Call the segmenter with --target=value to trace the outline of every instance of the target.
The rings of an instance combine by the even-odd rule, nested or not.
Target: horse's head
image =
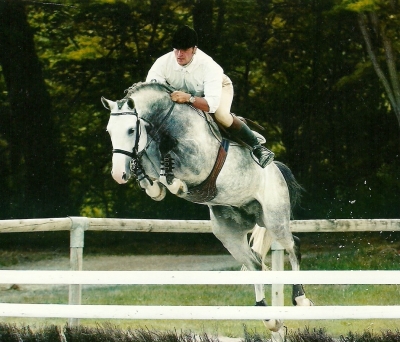
[[[112,167],[111,173],[115,181],[120,184],[124,184],[131,178],[131,160],[141,151],[145,148],[147,141],[146,122],[139,119],[131,99],[126,99],[116,102],[108,100],[102,97],[101,100],[105,108],[111,111],[107,129],[111,139],[113,148]]]

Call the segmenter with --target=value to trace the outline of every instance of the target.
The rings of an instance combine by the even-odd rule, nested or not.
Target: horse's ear
[[[127,104],[130,109],[134,109],[135,107],[134,102],[132,98],[128,98],[126,104],[127,102]]]
[[[115,107],[116,103],[103,97],[101,97],[101,101],[103,105],[106,109],[110,110],[110,111]]]

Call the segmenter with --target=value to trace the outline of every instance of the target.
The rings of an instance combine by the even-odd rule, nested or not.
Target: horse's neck
[[[131,97],[135,103],[135,107],[139,115],[144,115],[144,118],[150,121],[153,121],[153,115],[156,122],[157,118],[157,115],[161,113],[172,101],[171,101],[168,93],[157,90],[149,87],[148,89],[142,89],[132,94]]]
[[[152,128],[149,134],[155,147],[154,154],[149,151],[148,156],[154,165],[157,165],[159,157],[163,158],[169,152],[176,161],[175,170],[177,174],[191,183],[196,181],[196,179],[191,179],[194,175],[198,175],[209,172],[212,168],[218,151],[219,143],[209,129],[206,119],[198,112],[189,106],[185,105],[176,104],[171,101],[168,94],[164,92],[146,91],[145,96],[140,95],[135,102],[139,114],[144,119],[151,123]],[[156,149],[160,153],[155,153]]]
[[[176,139],[183,144],[187,142],[188,140],[193,142],[196,141],[199,143],[207,143],[206,138],[209,134],[208,124],[205,118],[198,112],[192,108],[188,106],[176,106],[175,110],[171,114],[168,120],[166,127],[166,133],[172,138]]]
[[[176,112],[173,113],[170,119],[170,125],[168,125],[168,137],[166,145],[160,145],[160,149],[161,155],[165,155],[165,153],[171,151],[171,155],[175,160],[175,175],[183,180],[188,184],[197,184],[200,180],[204,180],[209,174],[215,162],[217,155],[219,146],[219,142],[212,134],[204,117],[188,106],[179,106]]]

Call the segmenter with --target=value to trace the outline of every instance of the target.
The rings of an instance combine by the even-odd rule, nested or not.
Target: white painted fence
[[[73,305],[51,304],[13,304],[5,303],[0,305],[0,317],[24,317],[65,318],[124,319],[168,319],[241,320],[262,320],[268,317],[296,320],[311,319],[315,320],[336,319],[400,319],[400,306],[334,306],[288,307],[281,306],[265,307],[225,306],[146,306],[124,305]],[[74,271],[0,271],[0,283],[37,284],[95,284],[99,285],[122,284],[233,284],[251,284],[255,283],[276,284],[292,284],[298,282],[309,284],[400,284],[400,271],[303,271],[297,272],[273,271],[269,272],[211,271]]]
[[[259,319],[270,317],[290,319],[400,318],[400,306],[369,306],[355,307],[347,306],[309,307],[305,308],[295,307],[283,307],[283,284],[291,284],[295,283],[312,284],[318,279],[318,284],[400,284],[400,275],[398,271],[323,271],[279,272],[283,270],[283,249],[275,244],[272,247],[272,272],[223,272],[177,272],[143,272],[93,272],[82,271],[83,260],[84,232],[89,230],[108,231],[164,232],[179,233],[211,233],[211,225],[209,221],[140,220],[130,219],[107,219],[76,217],[69,218],[14,220],[0,221],[0,233],[13,232],[28,232],[69,230],[71,235],[70,240],[71,271],[0,271],[0,283],[24,283],[57,284],[61,283],[70,285],[69,305],[21,304],[0,304],[0,316],[39,317],[69,317],[71,326],[77,324],[79,318],[122,318],[137,319],[141,318],[178,319]],[[81,284],[149,284],[157,280],[160,284],[168,284],[172,277],[174,284],[182,283],[186,285],[190,281],[212,284],[218,279],[222,284],[238,283],[249,284],[259,283],[272,284],[272,303],[275,307],[210,307],[206,306],[196,307],[163,307],[81,305]],[[400,231],[400,220],[325,220],[291,221],[292,232],[323,232]]]

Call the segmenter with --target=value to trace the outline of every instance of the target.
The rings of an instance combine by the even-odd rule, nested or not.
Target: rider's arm
[[[190,102],[190,97],[191,99],[192,95],[185,92],[179,91],[175,91],[171,94],[171,98],[174,102],[181,103],[187,103],[200,110],[208,112],[210,108],[206,99],[203,97],[194,96],[194,102]]]

